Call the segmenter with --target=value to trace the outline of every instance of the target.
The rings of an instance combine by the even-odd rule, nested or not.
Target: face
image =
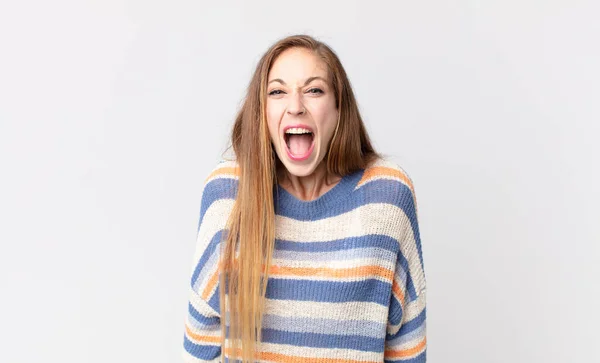
[[[266,107],[268,128],[273,146],[279,158],[290,173],[297,176],[306,176],[311,174],[322,161],[332,138],[337,124],[338,112],[335,102],[335,96],[331,87],[326,64],[310,51],[302,48],[291,48],[280,54],[273,64],[268,76],[267,97]]]

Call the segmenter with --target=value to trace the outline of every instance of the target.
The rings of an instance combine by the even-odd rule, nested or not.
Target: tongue
[[[311,145],[312,141],[312,135],[308,134],[293,134],[289,136],[289,141],[288,146],[292,154],[300,156],[301,155],[305,155],[308,151]]]

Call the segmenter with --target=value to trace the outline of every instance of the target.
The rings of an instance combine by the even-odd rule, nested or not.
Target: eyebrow
[[[314,76],[308,78],[305,83],[304,86],[308,85],[308,84],[317,79],[324,80],[322,81],[327,82],[325,79],[319,76]],[[278,82],[282,84],[282,85],[286,85],[286,83],[281,79],[277,78],[270,81],[267,83],[269,84],[273,82]]]

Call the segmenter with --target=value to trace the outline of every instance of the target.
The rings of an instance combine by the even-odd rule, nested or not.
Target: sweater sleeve
[[[198,224],[196,244],[189,285],[187,312],[185,318],[183,361],[187,363],[210,362],[220,362],[221,347],[220,336],[221,332],[220,323],[218,279],[218,260],[219,250],[218,245],[221,234],[213,219],[220,214],[214,208],[214,201],[218,199],[212,191],[213,187],[210,183],[205,185],[202,196],[200,216]]]
[[[398,206],[402,209],[404,217],[399,223],[401,229],[397,259],[390,302],[385,342],[384,361],[388,363],[426,363],[427,344],[426,339],[426,286],[421,245],[417,215],[416,199],[410,178],[406,176],[407,184],[402,185],[398,194]]]

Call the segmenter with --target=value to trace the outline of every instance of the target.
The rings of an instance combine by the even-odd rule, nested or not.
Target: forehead
[[[318,56],[311,51],[303,48],[291,48],[283,52],[277,57],[272,66],[268,76],[268,81],[275,78],[281,78],[286,82],[303,81],[309,77],[318,76],[328,79],[327,74],[327,66]]]

